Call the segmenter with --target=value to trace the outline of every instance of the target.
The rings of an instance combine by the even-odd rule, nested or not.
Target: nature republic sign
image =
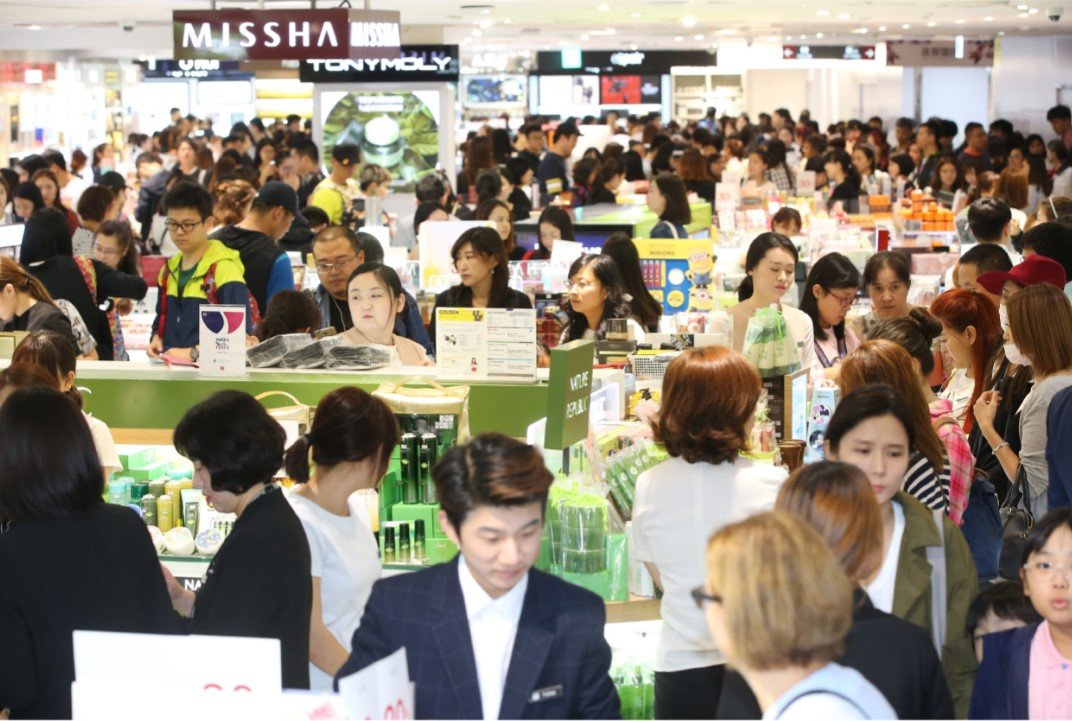
[[[563,344],[551,351],[551,364],[549,376],[547,419],[544,447],[548,449],[563,450],[587,437],[588,431],[595,345],[592,341],[578,341]]]
[[[173,11],[174,59],[256,60],[278,60],[386,58],[399,58],[401,44],[400,13],[396,11],[373,11],[341,8],[314,10],[267,10]]]

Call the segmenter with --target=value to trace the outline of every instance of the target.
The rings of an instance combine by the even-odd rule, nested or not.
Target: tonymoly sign
[[[271,60],[399,58],[401,43],[399,12],[340,9],[319,10],[228,10],[208,12],[192,11],[173,11],[174,58],[179,59]]]

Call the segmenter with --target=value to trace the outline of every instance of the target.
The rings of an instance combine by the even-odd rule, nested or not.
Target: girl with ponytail
[[[372,587],[381,574],[379,551],[362,494],[355,492],[379,487],[400,434],[393,414],[382,401],[355,387],[341,387],[327,394],[318,404],[311,430],[295,442],[286,452],[285,467],[288,476],[302,485],[289,499],[305,530],[310,548],[313,599],[309,651],[311,689],[330,691],[334,675],[350,655],[352,637],[360,621]]]
[[[74,348],[78,347],[69,319],[55,304],[51,296],[41,282],[13,260],[5,256],[0,256],[0,325],[4,331],[53,331],[68,338]]]

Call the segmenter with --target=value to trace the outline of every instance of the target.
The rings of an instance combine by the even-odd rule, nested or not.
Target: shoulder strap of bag
[[[91,259],[85,256],[75,256],[74,260],[92,297],[95,304],[97,303],[97,295],[96,270]]]
[[[955,425],[959,425],[956,420],[956,419],[949,415],[944,415],[940,417],[932,420],[932,426],[936,432],[946,425],[952,424]]]
[[[669,223],[670,228],[674,239],[679,239],[679,235],[677,229],[676,223]]]
[[[931,566],[931,618],[932,634],[937,654],[941,657],[946,635],[947,605],[947,574],[944,523],[944,511],[934,509],[932,513],[941,543],[937,546],[926,546],[926,553],[927,559]]]

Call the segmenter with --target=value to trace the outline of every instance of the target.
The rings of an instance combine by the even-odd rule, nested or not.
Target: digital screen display
[[[600,76],[601,88],[601,104],[606,105],[628,105],[657,104],[661,103],[661,91],[660,78],[656,76],[618,75]]]

